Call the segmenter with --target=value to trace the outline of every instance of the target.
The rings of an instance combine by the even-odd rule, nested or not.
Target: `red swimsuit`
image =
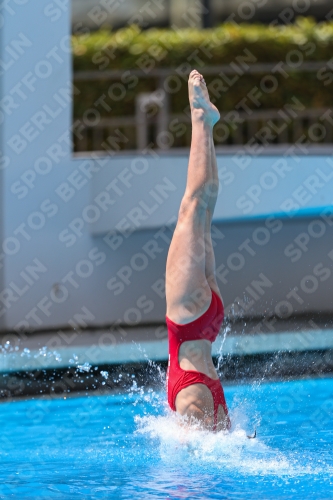
[[[219,296],[212,289],[212,296],[211,303],[207,311],[194,321],[186,324],[178,324],[166,317],[169,340],[169,360],[167,376],[167,381],[168,401],[172,410],[176,412],[175,402],[177,394],[183,389],[194,384],[203,384],[209,388],[212,394],[214,403],[214,430],[217,424],[218,408],[221,404],[227,416],[228,413],[223,390],[219,379],[215,380],[200,372],[192,370],[182,370],[179,364],[179,351],[181,343],[188,341],[205,339],[214,342],[217,336],[224,317],[224,309],[223,304]],[[230,420],[227,425],[230,427]]]

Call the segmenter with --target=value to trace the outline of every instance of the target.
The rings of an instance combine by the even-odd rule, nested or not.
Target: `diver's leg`
[[[206,252],[205,259],[205,275],[210,287],[221,297],[220,291],[216,280],[215,271],[215,256],[212,241],[211,228],[212,220],[216,204],[219,188],[219,184],[217,164],[213,137],[211,137],[211,164],[212,180],[210,192],[210,197],[206,213],[205,228],[205,248]]]
[[[167,317],[179,323],[185,323],[193,320],[198,317],[208,308],[211,298],[211,294],[205,271],[206,265],[205,233],[206,217],[213,182],[211,165],[212,139],[212,128],[218,119],[219,114],[215,106],[210,102],[206,86],[202,81],[198,72],[194,71],[189,76],[189,92],[192,120],[192,135],[186,187],[181,204],[177,223],[169,250],[166,269],[166,287]]]
[[[222,298],[217,282],[215,272],[215,256],[212,242],[211,225],[219,189],[219,184],[217,164],[214,143],[212,138],[211,145],[211,157],[212,161],[211,163],[213,182],[213,188],[211,192],[208,209],[206,213],[205,236],[205,245],[206,253],[205,270],[206,278],[211,288]],[[218,408],[217,422],[218,422],[216,430],[221,430],[227,428],[229,421],[226,415],[223,407],[220,404]]]

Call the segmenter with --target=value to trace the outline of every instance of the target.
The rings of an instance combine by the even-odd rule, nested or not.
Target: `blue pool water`
[[[174,415],[169,413],[164,404],[165,394],[137,388],[135,382],[129,394],[31,400],[1,404],[0,469],[0,498],[28,499],[158,499],[268,499],[272,498],[293,499],[322,499],[333,498],[333,379],[326,378],[285,382],[254,384],[226,387],[225,391],[233,422],[233,430],[229,433],[213,433],[197,431],[186,431],[177,425]],[[245,436],[257,427],[257,439],[249,440]]]

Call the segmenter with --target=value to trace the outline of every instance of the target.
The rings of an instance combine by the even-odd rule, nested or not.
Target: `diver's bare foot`
[[[210,101],[208,91],[203,76],[196,70],[194,70],[190,73],[188,82],[189,94],[189,98],[192,115],[192,118],[197,119],[203,120],[213,127],[220,117],[220,114],[216,107]]]

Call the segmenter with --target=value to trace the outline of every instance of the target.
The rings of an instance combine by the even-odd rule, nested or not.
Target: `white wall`
[[[4,19],[2,61],[2,81],[3,95],[1,121],[5,118],[1,149],[10,164],[2,163],[1,180],[3,193],[2,234],[3,270],[0,297],[0,328],[12,329],[19,325],[35,329],[56,328],[67,325],[83,308],[89,325],[107,325],[117,321],[164,321],[164,299],[152,287],[157,280],[162,280],[171,228],[158,234],[158,228],[175,218],[184,187],[187,161],[186,156],[173,154],[156,159],[150,156],[144,158],[133,155],[102,157],[91,160],[73,157],[69,140],[72,110],[70,100],[64,97],[71,81],[70,18],[69,5],[63,4],[58,19],[54,21],[43,12],[49,3],[13,0],[1,8]],[[327,221],[310,227],[310,232],[323,232],[321,237],[311,236],[299,259],[293,263],[284,253],[286,248],[301,231],[308,232],[312,217],[316,217],[324,205],[332,203],[332,165],[325,156],[295,156],[288,158],[273,156],[242,158],[219,155],[218,161],[221,183],[221,195],[217,204],[215,221],[223,235],[217,232],[217,266],[226,266],[224,275],[222,267],[220,283],[227,305],[247,293],[248,314],[263,314],[273,310],[283,300],[292,302],[295,311],[300,312],[309,310],[330,311],[332,307],[332,279],[315,266],[319,263],[328,269],[333,260],[327,255],[333,246],[332,227]],[[119,225],[138,230],[116,247],[116,240],[105,234]],[[271,283],[262,296],[253,292],[252,281],[257,279],[261,271]],[[294,217],[286,216],[283,205],[289,197],[303,206]],[[283,223],[275,223],[265,217],[272,212],[283,217]],[[298,286],[300,299],[285,297],[294,286]],[[161,194],[159,184],[169,184],[169,191]],[[158,242],[158,254],[152,254],[152,240]],[[36,277],[30,267],[34,262],[40,269]],[[309,293],[311,278],[317,288]],[[239,248],[249,238],[251,246]],[[266,244],[258,243],[260,237],[268,239]],[[265,228],[254,233],[259,226]],[[40,121],[45,115],[46,123]]]

